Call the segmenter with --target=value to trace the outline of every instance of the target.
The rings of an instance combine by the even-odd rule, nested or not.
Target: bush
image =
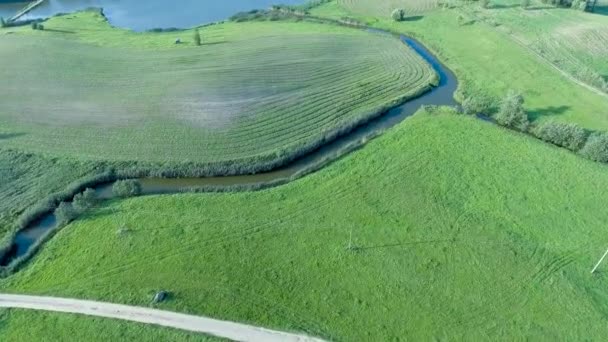
[[[61,202],[54,212],[56,219],[58,224],[67,224],[76,219],[79,213],[71,204],[65,202]]]
[[[37,30],[38,28],[38,23],[36,22],[32,22],[31,25],[32,30]]]
[[[74,208],[79,211],[83,211],[89,209],[97,204],[97,198],[94,190],[88,187],[85,191],[74,196],[73,203]]]
[[[584,145],[587,138],[587,134],[584,129],[575,124],[571,124],[552,122],[547,122],[538,127],[534,132],[537,137],[543,140],[568,149],[574,151],[580,150]]]
[[[605,163],[608,163],[608,133],[598,133],[590,136],[583,148],[581,149],[580,153],[585,157],[592,160]]]
[[[522,131],[526,131],[529,125],[529,119],[523,107],[524,100],[522,95],[511,90],[502,101],[498,114],[496,116],[497,123],[504,126]]]
[[[141,183],[137,180],[132,179],[130,180],[120,180],[115,182],[112,188],[112,191],[115,196],[123,198],[132,197],[141,194]]]
[[[195,29],[194,34],[194,42],[196,46],[200,46],[201,44],[201,38],[200,33],[198,29]]]
[[[527,9],[531,4],[531,0],[521,0],[521,7]]]
[[[472,95],[474,96],[469,96],[464,99],[461,105],[464,113],[470,115],[474,115],[481,114],[490,115],[494,111],[495,105],[494,100],[489,97],[482,95]]]
[[[392,12],[391,16],[394,21],[401,21],[405,20],[406,15],[406,11],[403,9],[396,9]]]

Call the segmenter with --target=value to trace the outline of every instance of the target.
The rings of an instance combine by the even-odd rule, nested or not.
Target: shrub
[[[131,179],[132,180],[120,180],[115,182],[112,188],[112,191],[115,196],[123,198],[132,197],[141,194],[141,185],[139,181]]]
[[[200,33],[198,29],[195,29],[194,34],[194,41],[195,45],[200,46],[201,44],[201,38]]]
[[[608,133],[598,133],[590,136],[583,148],[581,149],[580,153],[585,157],[592,160],[605,163],[608,163]]]
[[[521,0],[521,7],[527,9],[531,4],[531,0]]]
[[[70,204],[65,202],[61,202],[54,212],[58,224],[67,224],[76,219],[78,215],[78,211]]]
[[[38,30],[44,30],[44,25],[40,24],[38,24]]]
[[[38,28],[38,23],[36,22],[32,22],[31,25],[32,30],[37,30]]]
[[[94,189],[88,188],[85,191],[74,196],[73,203],[74,208],[79,211],[83,211],[92,207],[97,204],[97,200]]]
[[[504,126],[522,131],[526,131],[529,125],[529,119],[523,107],[524,100],[522,95],[511,90],[502,101],[498,114],[496,116],[497,123]]]
[[[554,122],[547,122],[538,127],[534,132],[537,137],[543,140],[568,149],[573,151],[577,151],[581,149],[585,143],[587,135],[584,129],[575,124],[560,123]]]
[[[470,115],[483,114],[487,115],[491,114],[494,110],[495,104],[493,99],[489,97],[482,95],[472,95],[474,96],[469,96],[464,99],[461,105],[464,113]]]
[[[401,21],[405,20],[406,15],[406,11],[403,9],[395,9],[391,14],[392,19],[395,21]]]

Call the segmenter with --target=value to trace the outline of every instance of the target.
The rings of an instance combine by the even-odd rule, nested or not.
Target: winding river
[[[457,80],[454,74],[445,66],[427,49],[419,42],[414,39],[404,36],[400,36],[401,41],[413,49],[434,68],[440,77],[440,84],[428,92],[399,106],[393,108],[377,118],[363,125],[307,155],[298,159],[286,166],[267,172],[251,175],[219,177],[166,179],[162,178],[145,178],[139,179],[142,186],[142,195],[181,193],[191,188],[212,186],[216,187],[242,185],[253,185],[263,183],[275,182],[279,185],[305,171],[323,165],[328,160],[338,159],[347,146],[359,145],[368,139],[387,129],[396,125],[415,113],[422,105],[458,106],[453,96],[458,86]],[[56,227],[56,220],[54,214],[50,213],[44,215],[16,234],[8,252],[0,258],[0,266],[10,265],[12,261],[25,255],[33,245]],[[103,184],[95,188],[97,195],[100,199],[109,199],[113,198],[111,190],[112,184]],[[370,31],[376,34],[391,34],[384,31],[374,29]]]

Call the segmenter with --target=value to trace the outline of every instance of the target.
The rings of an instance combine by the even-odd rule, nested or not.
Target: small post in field
[[[600,259],[592,270],[591,273],[593,274],[600,265],[604,259],[608,254],[608,248],[606,251]]]

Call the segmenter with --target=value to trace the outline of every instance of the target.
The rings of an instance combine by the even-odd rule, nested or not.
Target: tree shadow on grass
[[[4,140],[19,137],[25,135],[25,133],[0,133],[0,140]]]
[[[529,112],[529,116],[532,121],[534,121],[542,117],[549,116],[554,116],[563,114],[571,108],[570,106],[560,105],[562,106],[550,106],[543,108],[537,108],[530,111]]]
[[[420,20],[424,18],[424,16],[418,15],[416,16],[412,16],[406,17],[403,21],[405,22],[416,21]]]
[[[359,250],[369,250],[399,247],[414,246],[419,245],[423,245],[441,243],[450,243],[454,242],[454,239],[435,239],[433,240],[426,240],[418,241],[402,242],[396,243],[372,246],[368,246],[358,247]]]
[[[75,34],[75,31],[62,30],[56,29],[45,28],[44,31],[59,33]]]
[[[521,7],[521,5],[519,4],[491,4],[489,8],[490,9],[508,9],[512,8]]]

